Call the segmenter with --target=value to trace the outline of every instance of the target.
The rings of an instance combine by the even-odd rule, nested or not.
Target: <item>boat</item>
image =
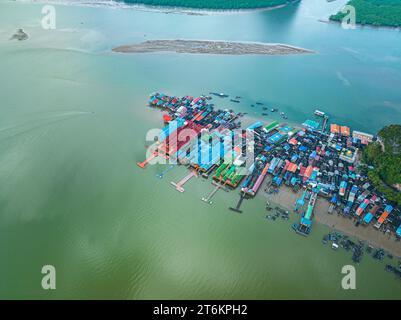
[[[210,92],[211,95],[213,95],[223,98],[229,97],[229,95],[222,93]]]
[[[240,101],[239,100],[231,99],[230,100],[230,101],[236,103],[240,103]]]
[[[276,108],[271,108],[270,112],[271,111],[272,112],[276,112],[279,110]]]
[[[314,113],[315,115],[320,117],[324,117],[326,115],[325,112],[321,111],[317,109],[314,111]]]

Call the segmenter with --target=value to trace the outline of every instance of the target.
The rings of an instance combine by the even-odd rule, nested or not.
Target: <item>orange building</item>
[[[335,124],[331,124],[330,127],[330,129],[331,133],[336,134],[338,134],[340,132],[340,128],[339,125]]]

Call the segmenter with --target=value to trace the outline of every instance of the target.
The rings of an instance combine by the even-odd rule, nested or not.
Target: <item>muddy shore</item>
[[[318,222],[349,236],[355,237],[366,242],[374,247],[383,249],[398,257],[401,257],[401,243],[395,241],[395,235],[385,234],[381,231],[377,230],[371,225],[365,226],[363,225],[355,226],[352,219],[346,218],[334,211],[332,214],[328,214],[329,203],[327,199],[320,197],[318,197],[314,211],[314,221]],[[278,193],[267,195],[261,188],[261,193],[264,192],[263,196],[273,203],[277,203],[289,210],[293,211],[295,202],[301,196],[302,190],[296,193],[286,186],[281,186]]]

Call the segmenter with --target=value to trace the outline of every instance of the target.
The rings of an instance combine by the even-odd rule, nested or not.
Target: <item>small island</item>
[[[140,43],[120,46],[112,49],[114,52],[127,53],[143,53],[166,52],[170,52],[196,54],[210,54],[233,55],[275,55],[304,54],[313,53],[315,52],[305,49],[282,44],[260,43],[237,42],[215,41],[189,40],[150,40]]]
[[[23,41],[28,39],[28,34],[24,32],[25,31],[21,28],[17,30],[15,34],[11,36],[10,40],[14,40]]]
[[[356,11],[356,23],[362,25],[382,26],[391,27],[401,27],[401,1],[397,0],[352,0],[347,3],[354,7]],[[329,20],[334,21],[341,22],[347,14],[340,11],[336,14],[331,16]]]
[[[300,0],[251,0],[253,1],[245,0],[119,0],[126,3],[133,4],[139,4],[153,6],[179,7],[186,8],[202,9],[217,10],[228,10],[251,9],[272,8],[277,7],[281,7],[291,3],[299,1]]]

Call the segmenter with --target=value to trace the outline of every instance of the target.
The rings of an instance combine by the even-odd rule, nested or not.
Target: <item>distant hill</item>
[[[367,164],[372,165],[375,169],[370,170],[368,174],[373,183],[382,193],[386,195],[388,199],[396,202],[401,206],[401,129],[401,125],[391,125],[384,128],[378,133],[379,141],[368,145],[364,150],[362,158]]]
[[[347,3],[356,8],[356,23],[363,25],[383,26],[396,27],[401,27],[401,0],[352,0]],[[346,14],[340,12],[331,16],[329,20],[336,21],[342,21]]]
[[[283,5],[298,1],[296,0],[119,0],[127,3],[136,4],[142,4],[154,6],[184,7],[188,8],[205,9],[223,9],[227,10],[234,9],[243,9],[262,8],[273,7]]]

